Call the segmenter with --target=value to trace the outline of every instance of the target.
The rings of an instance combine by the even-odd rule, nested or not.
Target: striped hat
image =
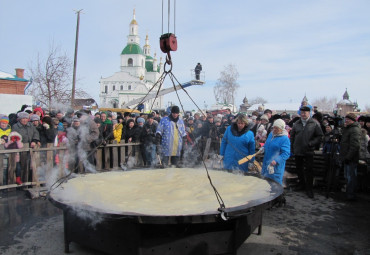
[[[0,118],[0,122],[4,122],[8,124],[9,122],[9,118],[7,116],[3,116]]]

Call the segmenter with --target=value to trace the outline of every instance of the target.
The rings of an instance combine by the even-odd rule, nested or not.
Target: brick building
[[[16,68],[16,74],[14,75],[3,72],[0,71],[0,94],[9,94],[24,95],[24,89],[28,83],[29,81],[26,79],[24,79],[24,69],[18,68]]]
[[[8,114],[16,112],[20,109],[23,104],[32,105],[33,101],[33,97],[29,95],[25,95],[24,90],[29,82],[28,80],[24,78],[24,69],[18,68],[14,70],[16,70],[16,74],[14,75],[0,71],[0,100],[1,104],[0,111],[1,114]]]

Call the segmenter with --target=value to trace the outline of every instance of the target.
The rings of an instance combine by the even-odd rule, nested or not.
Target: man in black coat
[[[291,152],[294,154],[295,158],[296,167],[300,185],[297,189],[304,190],[305,188],[308,197],[313,198],[313,160],[314,150],[315,146],[321,142],[323,135],[321,128],[317,122],[310,117],[310,108],[306,106],[302,106],[300,109],[300,119],[294,123],[293,127],[290,133],[291,147]]]
[[[360,124],[356,120],[356,116],[354,113],[350,113],[345,116],[345,126],[343,130],[340,146],[340,158],[343,164],[344,168],[344,174],[346,181],[347,186],[346,191],[347,200],[355,200],[355,190],[357,174],[357,165],[359,160],[360,146],[361,133]]]
[[[195,72],[196,80],[200,80],[200,72],[202,71],[202,67],[200,63],[198,63],[195,68]]]

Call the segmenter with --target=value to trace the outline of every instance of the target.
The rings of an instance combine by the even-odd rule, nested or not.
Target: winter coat
[[[290,156],[290,142],[287,131],[283,130],[282,134],[274,135],[273,132],[270,133],[264,145],[264,157],[262,169],[261,174],[264,176],[274,180],[282,185],[282,182],[285,169],[285,165],[286,161]],[[273,160],[277,163],[274,167],[274,173],[269,175],[268,167]]]
[[[353,163],[358,163],[359,157],[361,133],[360,126],[359,122],[355,122],[347,126],[342,129],[342,136],[340,146],[340,156],[339,154],[341,161],[343,161],[348,160]]]
[[[183,120],[179,118],[175,119],[172,118],[172,114],[170,116],[162,118],[157,128],[156,134],[160,134],[162,138],[161,140],[162,152],[164,156],[180,156],[182,148],[183,142],[184,137],[186,136],[185,125]]]
[[[90,119],[86,119],[85,121],[81,123],[79,127],[75,127],[71,126],[72,127],[67,128],[67,136],[69,145],[71,150],[75,150],[76,148],[81,149],[85,151],[89,151],[93,149],[96,141],[99,137],[99,130],[95,122]]]
[[[123,128],[123,124],[121,123],[114,125],[113,129],[113,133],[114,139],[115,141],[116,139],[117,143],[120,143],[122,136]]]
[[[148,122],[146,123],[145,123],[143,128],[144,128],[141,138],[141,142],[148,145],[150,144],[154,144],[155,142],[155,135],[157,128],[158,125],[153,122],[151,126]]]
[[[365,129],[361,129],[361,134],[360,147],[360,151],[359,158],[363,160],[366,159],[370,158],[370,154],[367,149],[368,144],[370,139],[369,138],[368,134],[367,136],[367,131]]]
[[[227,128],[223,137],[220,150],[220,155],[224,157],[223,161],[224,169],[231,170],[241,170],[247,172],[248,170],[248,162],[241,165],[237,164],[239,160],[247,156],[255,153],[255,141],[253,133],[250,129],[253,125],[253,122],[247,126],[239,133],[237,125],[238,124],[234,123]]]
[[[313,154],[316,145],[321,143],[323,135],[320,125],[310,117],[307,121],[305,126],[303,126],[302,119],[300,119],[294,123],[293,127],[290,133],[291,151],[294,155],[298,155],[302,156],[308,154]]]
[[[137,128],[137,126],[133,126],[132,128],[128,127],[128,125],[126,125],[123,130],[123,138],[125,141],[125,143],[128,143],[128,141],[131,137],[131,143],[139,142],[139,134]]]
[[[27,143],[35,142],[36,143],[40,141],[40,138],[39,133],[36,128],[33,124],[29,122],[25,125],[23,125],[19,122],[18,122],[13,125],[12,130],[18,132],[22,137],[22,141],[24,144]]]
[[[11,131],[11,128],[9,124],[4,130],[1,128],[0,129],[0,138],[2,138],[4,136],[8,137]]]
[[[45,124],[40,124],[35,128],[38,130],[41,144],[42,147],[47,147],[45,146],[49,143],[53,143],[57,134],[57,130],[52,126],[51,128],[48,124],[44,123]]]
[[[104,123],[103,121],[100,127],[100,131],[102,134],[106,142],[112,141],[114,139],[113,130],[113,126],[112,122],[108,119],[106,119]]]
[[[18,132],[14,131],[11,131],[8,137],[8,142],[5,143],[4,146],[7,149],[19,149],[23,148],[22,137]],[[18,153],[16,153],[16,158],[15,156],[16,162],[18,162],[20,161],[20,154]],[[17,137],[16,141],[12,141],[12,137]]]

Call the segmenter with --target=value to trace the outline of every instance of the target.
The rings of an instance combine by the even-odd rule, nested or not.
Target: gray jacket
[[[360,124],[357,122],[355,122],[343,128],[342,136],[340,146],[340,157],[342,161],[347,160],[354,163],[358,163],[360,151],[360,143],[361,135]]]
[[[40,140],[39,132],[33,124],[29,122],[25,125],[22,125],[19,121],[12,126],[12,131],[15,131],[19,133],[22,137],[22,143],[28,143],[30,144],[32,142],[39,142]]]
[[[300,119],[294,123],[293,127],[290,133],[291,151],[294,155],[298,155],[302,156],[306,154],[313,154],[315,146],[320,144],[323,136],[322,130],[319,124],[310,117],[304,127],[301,119]]]

